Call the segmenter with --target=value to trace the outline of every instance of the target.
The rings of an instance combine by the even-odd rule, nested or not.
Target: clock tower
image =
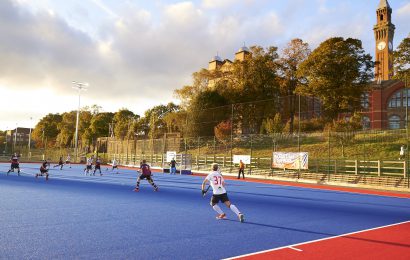
[[[380,0],[376,13],[377,17],[377,23],[373,29],[374,31],[376,47],[375,52],[375,77],[377,81],[390,80],[393,74],[392,70],[393,68],[393,41],[395,26],[391,21],[392,10],[387,0]]]

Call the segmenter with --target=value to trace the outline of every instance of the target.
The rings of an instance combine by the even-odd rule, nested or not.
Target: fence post
[[[378,172],[378,176],[381,176],[381,162],[379,159],[377,162],[377,166],[378,170],[377,168]]]
[[[407,164],[406,161],[403,161],[403,175],[405,179],[406,175],[406,170],[407,166],[406,168]]]
[[[355,160],[355,175],[359,174],[358,173],[358,160]]]

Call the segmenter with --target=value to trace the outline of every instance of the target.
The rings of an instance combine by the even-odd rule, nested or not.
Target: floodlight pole
[[[30,126],[29,136],[28,145],[28,156],[30,160],[31,158],[31,137],[32,129],[31,125]],[[30,124],[31,124],[32,121],[32,117],[30,117]]]
[[[83,83],[74,81],[71,83],[75,85],[73,88],[78,90],[78,106],[76,118],[75,138],[75,162],[77,162],[78,156],[78,130],[79,122],[80,104],[81,92],[82,90],[86,90],[86,87],[88,87],[88,83]]]

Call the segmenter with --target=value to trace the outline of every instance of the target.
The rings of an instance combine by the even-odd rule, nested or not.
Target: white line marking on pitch
[[[293,247],[317,242],[331,239],[335,238],[348,236],[351,235],[365,232],[394,226],[403,224],[410,223],[410,220],[402,222],[401,222],[378,227],[374,228],[367,229],[359,231],[352,232],[330,237],[323,238],[295,244],[291,245],[284,246],[266,250],[261,251],[242,255],[237,256],[223,259],[224,260],[230,260],[259,254],[276,251],[281,249]]]
[[[287,248],[293,249],[291,250],[300,251],[298,252],[304,251],[295,247],[290,246]]]

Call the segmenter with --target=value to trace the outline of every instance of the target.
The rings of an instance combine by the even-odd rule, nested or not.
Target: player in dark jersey
[[[14,169],[17,169],[18,176],[20,176],[19,158],[20,157],[16,154],[18,153],[14,153],[11,158],[10,161],[11,161],[11,165],[9,171],[8,169],[7,176],[10,172],[14,172]]]
[[[146,162],[146,160],[143,160],[141,166],[140,164],[140,169],[141,173],[137,180],[135,189],[133,190],[138,193],[139,189],[140,180],[145,179],[154,187],[154,191],[158,191],[158,187],[157,186],[154,182],[151,176],[152,176],[152,173],[150,167]]]
[[[35,177],[38,178],[38,176],[43,176],[45,175],[47,181],[49,177],[48,170],[49,164],[46,159],[40,167],[40,173],[36,174]]]
[[[176,172],[176,165],[177,163],[174,157],[169,164],[170,166],[170,174],[174,174],[175,176]]]
[[[100,176],[102,176],[101,167],[101,161],[99,157],[98,156],[95,162],[95,165],[93,174],[95,177],[95,173],[98,169],[100,173]]]
[[[60,170],[62,170],[63,166],[64,166],[63,157],[64,156],[60,156],[58,164],[53,166],[54,168],[60,166]]]

